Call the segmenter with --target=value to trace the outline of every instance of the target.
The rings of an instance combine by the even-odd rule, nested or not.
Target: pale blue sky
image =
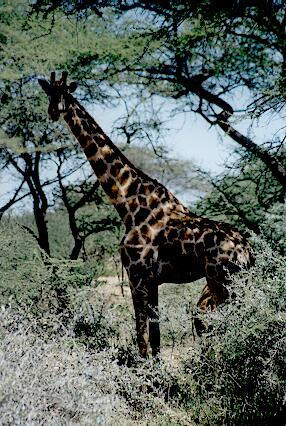
[[[222,142],[216,129],[211,127],[204,119],[193,113],[186,113],[184,114],[176,115],[172,120],[168,121],[168,126],[170,130],[162,136],[162,140],[170,150],[174,157],[192,160],[199,166],[215,173],[222,171],[224,162],[231,152],[231,146],[234,146],[233,141],[230,140]],[[98,106],[88,108],[90,113],[100,125],[106,133],[110,136],[114,122],[119,117],[122,112],[119,108],[109,109]]]

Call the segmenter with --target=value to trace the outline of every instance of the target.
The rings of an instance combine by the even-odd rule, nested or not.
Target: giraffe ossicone
[[[217,305],[225,302],[229,296],[227,286],[233,273],[250,267],[254,259],[252,251],[246,236],[231,225],[210,220],[193,214],[163,185],[134,166],[112,142],[86,110],[72,95],[77,86],[74,82],[67,84],[67,72],[63,72],[60,80],[55,80],[55,73],[51,74],[50,82],[40,79],[39,83],[50,99],[48,111],[50,118],[56,121],[62,116],[81,146],[102,187],[119,214],[125,226],[125,234],[121,243],[121,259],[129,278],[136,320],[137,341],[141,355],[146,358],[151,349],[153,357],[160,353],[160,337],[158,303],[158,286],[163,283],[181,283],[190,282],[205,277],[207,282],[198,303],[198,308],[203,311],[209,309],[214,310]],[[201,323],[197,320],[197,329],[199,333]]]

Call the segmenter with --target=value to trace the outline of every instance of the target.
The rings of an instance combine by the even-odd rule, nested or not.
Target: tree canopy
[[[167,113],[163,103],[172,100],[170,116],[179,113],[200,115],[211,126],[237,143],[236,163],[227,163],[224,176],[209,179],[213,191],[198,205],[198,211],[217,217],[221,217],[258,232],[265,217],[277,203],[283,204],[286,186],[285,132],[282,124],[275,130],[270,138],[261,141],[253,128],[251,132],[246,132],[243,126],[245,118],[251,124],[266,120],[282,123],[285,107],[285,34],[286,8],[283,1],[231,1],[226,5],[209,0],[182,3],[174,0],[164,1],[117,1],[103,0],[99,2],[49,1],[37,0],[30,5],[6,0],[1,7],[1,60],[0,79],[1,101],[0,123],[1,127],[1,167],[6,176],[16,177],[14,191],[0,208],[1,215],[17,201],[32,196],[42,246],[49,251],[46,223],[47,210],[66,199],[65,189],[85,163],[63,125],[51,126],[47,120],[45,102],[36,85],[36,78],[49,74],[51,70],[67,70],[80,84],[78,96],[82,102],[95,102],[106,107],[121,105],[122,117],[115,123],[113,136],[120,142],[144,141],[159,152],[158,143],[164,129]],[[193,181],[195,188],[199,182],[204,191],[208,186],[196,177]],[[76,242],[79,235],[74,232]],[[182,171],[189,165],[182,165]]]
[[[268,149],[240,132],[234,125],[241,115],[247,114],[254,119],[268,112],[281,112],[285,102],[285,24],[286,8],[283,2],[271,1],[256,2],[250,1],[231,1],[227,6],[211,0],[183,3],[176,1],[131,1],[73,2],[60,1],[55,3],[38,0],[33,9],[46,17],[60,9],[68,16],[88,20],[91,14],[101,16],[104,20],[111,10],[118,18],[116,28],[111,32],[117,36],[120,47],[115,54],[94,58],[93,45],[90,54],[84,58],[84,63],[96,59],[105,69],[107,80],[116,75],[117,80],[144,86],[150,92],[180,100],[181,108],[193,111],[201,115],[212,125],[217,126],[243,147],[265,163],[275,178],[285,187],[286,178],[285,167],[277,156],[270,154]],[[246,102],[240,102],[242,90],[245,95]]]

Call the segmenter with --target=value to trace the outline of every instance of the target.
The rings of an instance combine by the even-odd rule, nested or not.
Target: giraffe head
[[[52,72],[50,82],[42,79],[38,79],[39,84],[48,96],[50,101],[49,103],[48,112],[50,117],[53,121],[57,121],[62,113],[66,112],[68,107],[71,100],[70,94],[76,90],[77,86],[77,82],[72,82],[67,86],[67,78],[68,72],[64,71],[60,80],[55,80],[55,72]]]

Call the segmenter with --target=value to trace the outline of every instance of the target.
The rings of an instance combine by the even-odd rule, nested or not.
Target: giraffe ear
[[[69,86],[69,92],[72,93],[77,89],[78,84],[75,82],[71,82]]]
[[[41,79],[38,79],[38,82],[43,90],[44,90],[47,95],[50,95],[50,83],[45,80]]]

